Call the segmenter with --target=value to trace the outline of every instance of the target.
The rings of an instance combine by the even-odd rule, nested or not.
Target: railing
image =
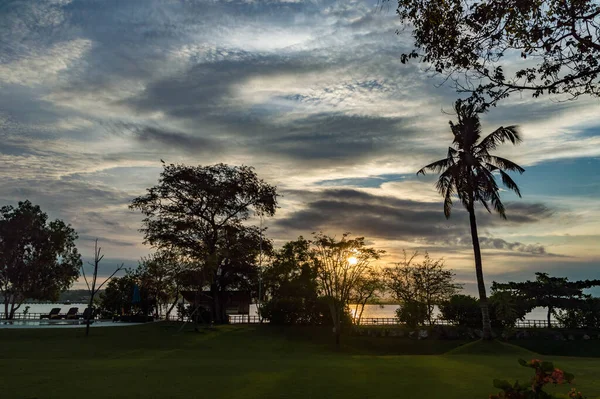
[[[261,323],[260,317],[255,315],[228,315],[230,325],[231,324],[257,324]],[[268,320],[264,319],[263,318],[262,323],[268,323]]]
[[[393,325],[405,325],[396,318],[361,318],[360,323],[361,326]],[[229,315],[229,324],[257,324],[261,322],[259,316],[242,315]],[[515,323],[515,328],[547,328],[547,320],[520,320]],[[431,325],[446,326],[456,325],[453,322],[442,319],[437,319],[432,321]],[[562,324],[556,320],[551,320],[551,324],[552,328],[563,328]],[[263,319],[262,323],[269,323],[268,319]]]
[[[27,312],[29,313],[15,313],[12,320],[21,320],[19,321],[28,320],[40,320],[41,315],[42,316],[48,316],[48,313],[31,313]],[[0,316],[0,320],[5,320],[5,313],[1,311]],[[62,318],[66,317],[66,314],[59,314],[58,317]],[[78,318],[82,318],[82,314],[78,314]],[[94,320],[98,318],[97,314],[94,318]]]

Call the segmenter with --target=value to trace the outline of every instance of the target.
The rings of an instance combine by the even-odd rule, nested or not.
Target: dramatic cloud
[[[395,33],[400,26],[392,4],[356,0],[182,1],[142,0],[116,1],[43,0],[7,2],[0,16],[0,202],[13,204],[27,198],[39,204],[53,216],[62,218],[79,230],[81,251],[87,256],[96,237],[113,258],[134,259],[149,252],[139,231],[141,216],[126,207],[131,200],[156,183],[161,169],[160,160],[198,165],[221,162],[255,166],[260,177],[276,185],[283,195],[277,217],[266,221],[275,243],[317,230],[332,232],[352,231],[395,253],[404,248],[426,249],[448,258],[455,268],[471,268],[470,235],[465,211],[457,204],[449,221],[443,217],[441,200],[433,185],[436,176],[415,177],[417,169],[444,156],[452,138],[448,126],[456,93],[419,64],[401,65],[399,55],[413,46],[408,32]],[[502,146],[497,152],[523,165],[528,172],[515,178],[522,187],[523,201],[504,191],[508,221],[481,211],[478,215],[481,242],[490,272],[518,268],[509,256],[524,261],[541,258],[553,263],[563,259],[549,254],[566,255],[588,268],[599,261],[600,186],[597,180],[600,134],[597,118],[600,108],[598,99],[586,98],[560,103],[546,97],[535,99],[526,94],[509,98],[482,118],[484,133],[503,125],[519,124],[525,141],[520,146]],[[542,267],[533,261],[527,267]]]
[[[347,189],[331,189],[323,191],[299,194],[306,200],[306,208],[290,213],[287,217],[276,220],[275,226],[281,229],[305,233],[318,230],[348,231],[374,238],[411,242],[424,245],[431,249],[431,245],[455,248],[468,248],[472,245],[470,234],[468,216],[460,207],[456,207],[450,220],[445,219],[439,203],[413,201],[390,197],[373,195],[362,191]],[[490,215],[484,211],[477,213],[481,232],[486,232],[499,225],[509,223],[516,228],[548,219],[552,215],[552,211],[542,204],[534,203],[506,203],[510,220],[506,221],[495,215]],[[502,250],[534,255],[548,255],[543,245],[517,242],[508,242],[502,239],[488,237],[482,234],[480,240],[482,248]]]

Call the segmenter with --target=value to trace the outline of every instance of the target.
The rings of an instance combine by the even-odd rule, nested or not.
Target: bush
[[[458,294],[460,295],[453,295],[450,300],[440,305],[440,309],[443,319],[454,323],[462,327],[469,327],[476,328],[481,327],[482,323],[481,309],[479,305],[479,301],[475,298],[471,296]]]
[[[427,307],[425,303],[414,301],[406,302],[400,305],[400,306],[396,311],[396,316],[401,323],[405,323],[409,327],[414,328],[418,326],[423,324],[426,320],[427,316]]]
[[[281,298],[273,298],[263,304],[261,310],[261,314],[264,318],[268,319],[271,324],[282,325],[332,325],[330,311],[327,303],[322,297],[315,300],[297,297],[283,297]],[[343,324],[351,324],[350,316],[346,315],[342,321]]]
[[[591,329],[600,329],[600,299],[596,298],[591,298],[576,304],[579,306],[569,309],[561,310],[554,313],[554,314],[557,319],[564,327],[572,329],[578,329],[582,328]]]

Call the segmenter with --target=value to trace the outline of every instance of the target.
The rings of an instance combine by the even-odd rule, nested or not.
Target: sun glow
[[[358,260],[356,257],[353,256],[348,258],[348,262],[350,265],[354,265],[357,264]]]

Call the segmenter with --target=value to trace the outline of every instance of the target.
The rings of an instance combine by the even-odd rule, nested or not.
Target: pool
[[[0,320],[0,329],[19,329],[42,328],[86,328],[85,320],[51,320],[53,321],[45,320]],[[128,323],[114,322],[110,320],[96,320],[89,326],[94,327],[119,327],[146,324],[148,323]]]

